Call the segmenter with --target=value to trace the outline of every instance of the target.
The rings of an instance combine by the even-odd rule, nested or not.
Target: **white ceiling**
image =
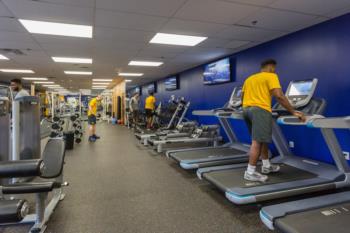
[[[334,0],[330,1],[320,0],[34,0],[0,0],[0,49],[19,49],[26,55],[2,54],[10,58],[9,62],[0,60],[0,68],[26,68],[35,70],[34,76],[54,77],[56,81],[65,87],[74,89],[81,88],[85,89],[91,88],[91,78],[111,78],[116,77],[118,71],[129,72],[141,72],[146,73],[144,77],[133,78],[132,85],[145,83],[239,51],[349,12],[350,12],[350,0]],[[88,25],[94,26],[94,35],[92,39],[66,37],[32,34],[28,33],[17,20],[19,18]],[[208,39],[195,47],[189,47],[149,44],[150,39],[158,32],[182,34],[208,37]],[[82,57],[93,58],[93,65],[60,64],[52,61],[50,56]],[[126,64],[132,59],[152,60],[165,62],[162,66],[154,68],[131,67]],[[62,72],[67,69],[72,70],[93,70],[93,77],[85,76],[68,76]],[[21,75],[0,73],[0,81],[6,81],[14,77],[21,77]]]

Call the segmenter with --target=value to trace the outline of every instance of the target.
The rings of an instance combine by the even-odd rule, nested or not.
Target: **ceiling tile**
[[[96,0],[96,7],[98,8],[112,10],[129,12],[160,16],[169,17],[173,15],[179,7],[181,7],[186,0],[141,0],[143,1],[137,0]]]
[[[33,43],[16,42],[10,41],[0,41],[0,48],[17,49],[23,49],[38,50],[42,50],[42,49],[38,44],[33,42]]]
[[[257,7],[238,4],[231,2],[220,1],[212,0],[190,0],[175,14],[175,18],[194,20],[200,20],[198,21],[208,22],[228,24],[233,24],[246,16],[255,12],[260,8]]]
[[[41,20],[53,22],[69,23],[74,24],[93,25],[94,12],[93,8],[79,7],[63,5],[52,4],[43,2],[35,1],[11,0],[2,0],[6,5],[14,14],[18,18],[28,19],[33,20]]]
[[[95,38],[96,40],[105,39],[116,41],[129,42],[142,42],[145,44],[149,42],[152,38],[154,36],[154,32],[149,32],[137,30],[117,29],[113,28],[99,27],[95,27]]]
[[[235,2],[247,4],[250,4],[260,6],[268,6],[274,2],[278,1],[276,0],[228,0],[226,1]]]
[[[12,17],[13,15],[8,9],[4,3],[0,1],[0,15],[1,17],[5,16]]]
[[[180,55],[175,58],[177,59],[182,58],[187,59],[192,58],[197,64],[201,64],[212,60],[218,59],[224,56],[232,54],[232,49],[223,49],[225,48],[220,49],[200,48],[193,48],[195,49],[191,49]]]
[[[209,36],[209,38],[199,44],[198,47],[209,48],[221,48],[230,41],[230,39],[214,38],[210,38]]]
[[[16,20],[18,19],[8,18],[2,17],[4,18],[0,18],[0,30],[12,31],[19,32],[26,32],[25,28]]]
[[[333,0],[329,1],[319,0],[306,0],[308,1],[302,0],[277,0],[276,2],[271,5],[271,7],[288,10],[301,12],[310,14],[325,15],[330,12],[343,9],[343,8],[350,7],[350,1],[348,0]]]
[[[234,40],[232,41],[231,41],[223,46],[224,48],[228,48],[233,49],[241,47],[250,43],[252,42],[248,41],[242,41]]]
[[[285,31],[291,30],[296,26],[304,24],[313,20],[317,17],[314,16],[297,13],[292,12],[282,11],[271,9],[261,9],[260,11],[252,14],[237,23],[248,26],[252,26],[252,21],[258,21],[254,25],[258,27],[266,29],[279,30],[287,30]]]
[[[85,7],[89,7],[93,8],[95,5],[95,0],[45,0],[45,2],[47,2],[57,4],[61,4],[75,6]]]
[[[165,23],[168,19],[163,17],[149,16],[137,14],[125,13],[102,10],[97,9],[96,14],[96,21],[95,25],[105,27],[111,27],[123,29],[136,29],[146,31],[152,31],[157,32]]]
[[[350,13],[350,6],[348,7],[334,11],[332,11],[326,14],[327,17],[337,17],[345,14]]]
[[[4,31],[0,31],[0,41],[9,42],[18,42],[29,43],[33,43],[34,41],[32,37],[28,33],[24,32],[16,32]]]
[[[224,29],[227,25],[212,23],[195,21],[189,20],[184,20],[172,18],[167,24],[162,27],[161,32],[166,33],[183,34],[187,35],[200,36],[205,36],[207,37],[212,35],[219,31]]]
[[[286,32],[281,31],[267,30],[257,28],[241,26],[234,25],[228,27],[222,31],[217,33],[215,37],[222,38],[252,41],[262,41],[267,39],[265,38],[270,38],[274,36],[279,35]]]

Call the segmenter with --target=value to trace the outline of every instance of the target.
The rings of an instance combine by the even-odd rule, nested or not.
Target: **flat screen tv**
[[[178,89],[179,89],[179,80],[177,76],[174,76],[170,77],[166,79],[164,85],[165,83],[165,90],[168,91],[172,91]]]
[[[147,85],[147,89],[148,93],[153,92],[151,93],[156,93],[157,91],[156,83],[155,82]]]
[[[229,58],[225,58],[216,62],[205,65],[204,69],[203,78],[204,84],[209,85],[224,83],[232,81],[231,80],[231,75],[230,60]]]

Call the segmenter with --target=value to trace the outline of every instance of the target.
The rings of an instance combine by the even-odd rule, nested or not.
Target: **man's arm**
[[[299,118],[303,121],[305,121],[305,117],[304,114],[298,111],[295,111],[295,110],[290,103],[286,97],[283,93],[281,88],[274,88],[276,89],[272,89],[271,92],[272,96],[274,96],[279,103],[289,112],[293,115]]]

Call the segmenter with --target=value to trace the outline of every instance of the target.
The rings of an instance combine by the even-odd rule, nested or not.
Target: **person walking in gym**
[[[130,102],[130,106],[129,106],[131,114],[132,114],[132,121],[133,125],[137,124],[139,120],[139,93],[135,93],[131,99]]]
[[[24,88],[23,90],[22,81],[19,79],[12,79],[10,83],[10,86],[13,93],[13,97],[15,101],[16,100],[21,97],[27,96],[31,96],[30,95]]]
[[[272,140],[272,110],[271,106],[273,97],[289,112],[303,121],[305,121],[305,117],[303,113],[294,110],[282,91],[278,76],[275,72],[277,63],[274,59],[269,59],[261,62],[261,72],[260,72],[249,77],[245,80],[242,91],[243,115],[252,136],[252,141],[250,149],[250,154],[248,167],[244,174],[244,179],[251,181],[265,182],[268,178],[267,174],[277,172],[280,170],[280,166],[275,164],[270,163],[268,155],[268,145]],[[256,166],[260,155],[262,158],[262,164],[261,173],[256,171]]]
[[[97,110],[97,106],[100,102],[102,100],[102,96],[100,95],[99,95],[96,97],[91,99],[88,106],[88,115],[89,133],[89,140],[90,142],[94,142],[98,139],[100,139],[100,137],[96,135],[96,125],[97,117],[96,119]]]
[[[150,91],[148,96],[145,101],[145,110],[147,121],[147,128],[149,131],[152,127],[152,120],[155,108],[156,98],[154,97],[154,93],[151,91]]]

